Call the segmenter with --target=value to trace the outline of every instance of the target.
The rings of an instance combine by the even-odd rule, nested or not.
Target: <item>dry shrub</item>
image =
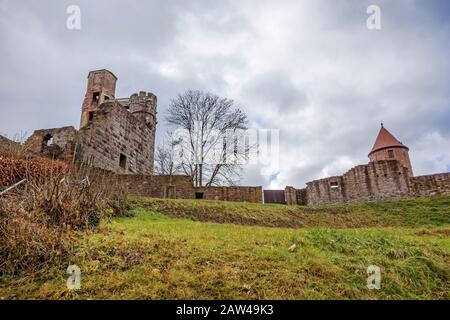
[[[0,135],[0,156],[4,157],[15,158],[30,158],[30,153],[26,146],[23,142],[25,139],[25,134],[15,135],[13,139],[11,140],[8,138]]]
[[[9,186],[23,179],[27,179],[35,184],[39,185],[47,183],[49,179],[61,179],[68,174],[69,168],[66,163],[43,158],[34,158],[28,159],[12,158],[0,156],[0,186],[5,187]]]
[[[48,221],[48,217],[43,214],[30,213],[19,209],[17,207],[11,208],[13,202],[9,199],[4,199],[0,205],[2,211],[0,214],[0,274],[12,274],[21,271],[39,267],[48,262],[52,263],[63,261],[70,249],[70,233],[62,227],[57,228],[52,226]]]
[[[44,263],[58,263],[67,256],[74,243],[71,239],[73,231],[97,226],[102,217],[109,216],[126,215],[128,211],[125,192],[120,186],[115,176],[106,172],[89,168],[69,168],[63,163],[45,159],[32,159],[24,160],[4,158],[0,158],[0,168],[12,175],[11,182],[15,182],[26,176],[27,182],[23,185],[8,193],[6,197],[0,198],[0,273],[14,273],[26,270],[31,270]],[[13,169],[7,167],[18,165]]]

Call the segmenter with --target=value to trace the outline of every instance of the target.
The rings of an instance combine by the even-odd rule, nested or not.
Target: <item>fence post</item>
[[[0,196],[2,196],[13,189],[26,182],[27,180],[28,179],[24,179],[20,181],[4,190],[5,191],[0,192]]]

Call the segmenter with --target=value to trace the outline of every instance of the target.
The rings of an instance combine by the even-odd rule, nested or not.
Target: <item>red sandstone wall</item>
[[[345,202],[345,188],[342,177],[332,177],[314,181],[307,184],[307,203],[312,205],[327,204],[339,204]]]
[[[186,176],[166,176],[162,175],[158,176],[134,175],[119,175],[118,177],[119,181],[126,187],[128,194],[133,195],[143,196],[157,198],[167,198],[165,197],[176,198],[191,199],[195,197],[195,193],[190,178]],[[174,187],[174,194],[168,194],[168,187]]]
[[[203,193],[203,198],[209,200],[217,200],[230,201],[245,202],[262,203],[262,187],[240,187],[211,187],[195,188],[195,192],[199,193]]]
[[[64,160],[66,149],[67,144],[74,140],[77,131],[76,131],[74,127],[71,126],[67,127],[57,128],[37,130],[29,137],[25,143],[26,149],[35,154],[36,154],[53,159]],[[45,137],[48,135],[53,138],[53,145],[47,146],[44,143]]]
[[[241,201],[262,203],[262,187],[211,187],[197,188],[193,187],[190,177],[186,176],[153,176],[131,175],[122,175],[117,178],[126,188],[129,194],[143,196],[158,198],[170,198],[195,199],[197,193],[203,193],[203,199],[212,200],[235,201]]]
[[[96,112],[98,108],[107,98],[111,99],[115,99],[116,83],[117,79],[113,74],[106,70],[98,70],[89,73],[88,78],[88,83],[85,98],[83,102],[82,109],[82,113],[80,123],[80,127],[84,127],[89,121],[89,112]],[[95,92],[99,92],[100,95],[98,103],[93,103],[93,96]]]
[[[352,169],[344,175],[344,180],[346,196],[346,202],[357,202],[377,200],[400,199],[409,197],[409,185],[408,170],[395,160],[382,161],[372,162],[364,166],[358,166]]]
[[[408,174],[408,169],[404,167],[398,162],[394,160],[372,162],[367,165],[360,165],[350,170],[341,177],[334,177],[314,181],[307,184],[307,203],[311,205],[328,204],[336,204],[382,200],[404,199],[410,197],[410,185]]]
[[[450,173],[445,173],[441,174],[430,175],[424,176],[414,177],[410,179],[411,185],[411,195],[415,197],[426,197],[438,195],[450,195]]]
[[[76,138],[77,148],[76,156],[77,160],[81,156],[84,162],[89,162],[92,166],[107,170],[121,174],[138,174],[151,175],[153,171],[154,147],[154,133],[153,128],[149,128],[144,122],[138,119],[116,102],[106,102],[96,114],[93,120],[79,131]],[[120,168],[120,154],[126,155],[126,169]]]

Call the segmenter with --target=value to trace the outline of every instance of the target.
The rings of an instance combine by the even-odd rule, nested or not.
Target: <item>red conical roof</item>
[[[377,151],[382,149],[396,147],[400,147],[408,149],[408,148],[399,141],[386,129],[382,126],[376,140],[371,152],[369,153],[371,154]]]

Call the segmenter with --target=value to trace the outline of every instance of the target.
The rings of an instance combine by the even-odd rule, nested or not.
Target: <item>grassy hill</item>
[[[44,266],[34,273],[11,277],[0,277],[0,298],[75,299],[450,299],[450,197],[346,206],[300,207],[185,200],[163,200],[132,197],[131,201],[136,216],[129,218],[116,218],[102,223],[98,230],[78,232],[78,241],[68,263],[78,265],[82,271],[82,289],[70,293],[66,287],[66,265]],[[381,267],[381,290],[367,289],[367,268],[370,264]],[[288,250],[294,243],[297,248]]]
[[[402,201],[333,206],[293,206],[247,203],[212,201],[178,200],[156,199],[137,197],[133,197],[129,200],[135,208],[144,208],[148,211],[161,213],[168,216],[206,222],[225,223],[274,227],[306,228],[315,227],[335,228],[388,227],[430,227],[450,224],[450,197],[440,197]]]

